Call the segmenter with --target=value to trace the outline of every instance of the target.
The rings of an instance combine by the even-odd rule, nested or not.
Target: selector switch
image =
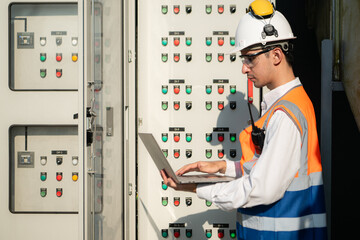
[[[56,159],[56,163],[57,165],[61,165],[63,162],[63,157],[61,156],[57,156]]]
[[[190,149],[186,150],[186,156],[187,158],[191,158],[192,156],[192,150],[188,150]]]

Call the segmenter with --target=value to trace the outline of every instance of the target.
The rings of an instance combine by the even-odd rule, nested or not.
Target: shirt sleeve
[[[282,111],[276,111],[270,120],[267,128],[263,150],[257,162],[249,174],[227,183],[207,184],[199,184],[197,188],[197,193],[198,197],[212,202],[221,209],[226,210],[230,210],[242,207],[243,208],[266,204],[270,204],[282,198],[286,190],[294,178],[300,167],[301,141],[301,136],[299,131],[294,122]],[[235,163],[226,162],[233,165],[228,173],[235,172]]]

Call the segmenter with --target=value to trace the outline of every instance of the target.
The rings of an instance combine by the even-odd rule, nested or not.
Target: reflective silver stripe
[[[251,216],[237,212],[239,224],[244,227],[253,229],[261,231],[297,231],[302,229],[315,228],[319,228],[326,227],[326,213],[320,214],[314,214],[301,217],[297,218],[273,218],[267,217]]]
[[[315,186],[322,185],[323,183],[322,172],[315,172],[308,175],[299,175],[299,177],[295,178],[294,179],[287,190],[288,191],[297,191],[304,190],[310,187],[311,186]]]

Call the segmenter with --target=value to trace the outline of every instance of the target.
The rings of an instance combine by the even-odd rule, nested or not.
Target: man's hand
[[[213,161],[209,162],[205,161],[200,161],[194,163],[188,164],[179,169],[176,173],[176,175],[180,176],[186,173],[194,171],[205,173],[216,173],[220,172],[221,173],[225,173],[226,169],[226,162],[224,161]]]
[[[196,193],[197,184],[177,184],[172,178],[168,177],[165,171],[163,170],[161,170],[160,173],[164,181],[164,185],[165,184],[170,187],[176,190],[183,191],[191,192]]]

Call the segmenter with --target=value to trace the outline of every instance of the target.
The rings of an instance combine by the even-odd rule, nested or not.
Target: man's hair
[[[286,60],[290,67],[292,67],[294,63],[294,54],[293,56],[294,45],[293,43],[289,41],[290,42],[282,42],[272,43],[263,47],[264,49],[274,47],[279,47],[282,51],[284,54],[286,58]],[[270,54],[266,53],[266,57],[267,56]]]

